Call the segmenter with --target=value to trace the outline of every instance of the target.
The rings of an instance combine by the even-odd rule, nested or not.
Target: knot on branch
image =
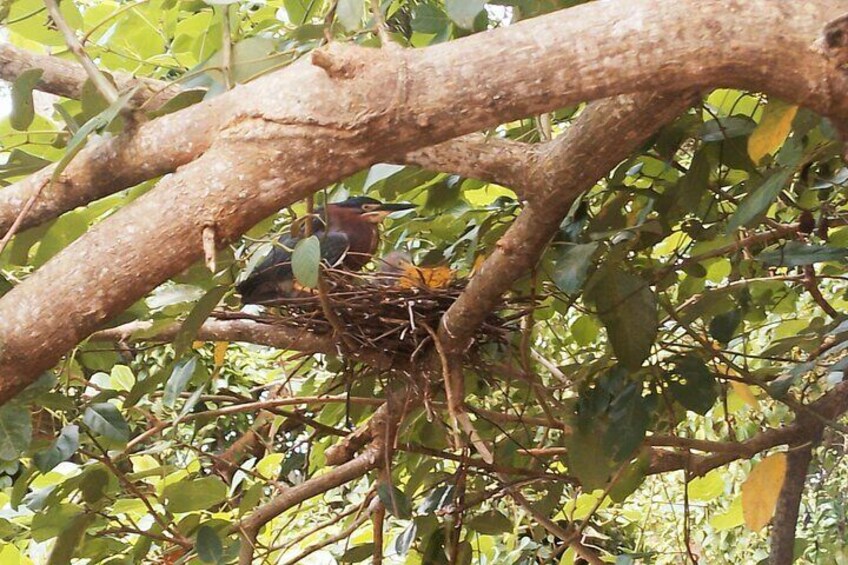
[[[364,66],[364,62],[359,55],[359,51],[349,47],[345,47],[335,43],[331,43],[327,47],[313,51],[311,60],[314,65],[323,69],[331,79],[350,79],[356,76]]]
[[[829,57],[834,58],[839,66],[843,66],[848,65],[848,13],[827,24],[824,29],[824,46]]]

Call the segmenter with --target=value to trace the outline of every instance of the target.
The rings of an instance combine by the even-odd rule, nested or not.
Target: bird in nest
[[[416,205],[405,203],[384,203],[372,198],[359,196],[329,205],[316,211],[315,217],[311,218],[313,234],[321,241],[321,259],[325,264],[351,271],[359,271],[370,261],[379,244],[379,224],[389,215],[394,212],[412,209]],[[270,252],[261,262],[237,287],[244,304],[268,304],[280,299],[297,295],[300,290],[294,278],[292,267],[292,253],[298,242],[305,237],[304,229],[296,224],[291,234],[280,237]]]

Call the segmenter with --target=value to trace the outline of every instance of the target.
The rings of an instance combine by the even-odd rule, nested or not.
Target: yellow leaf
[[[779,452],[764,458],[751,472],[742,487],[742,502],[743,514],[746,526],[753,531],[758,531],[768,524],[773,516],[780,491],[784,481],[787,465],[785,453]]]
[[[192,344],[192,349],[198,349],[202,348],[205,344],[205,342],[201,341],[193,341]]]
[[[471,276],[477,273],[485,262],[488,257],[485,255],[478,255],[475,259],[471,271]]]
[[[226,354],[228,348],[229,342],[223,341],[216,341],[214,345],[213,361],[216,368],[224,365]]]
[[[398,284],[402,288],[424,287],[434,289],[446,288],[451,282],[453,277],[453,273],[449,267],[436,267],[430,268],[422,267],[418,267],[408,264],[403,267],[403,271]]]
[[[798,106],[792,106],[776,101],[771,101],[765,109],[760,122],[749,138],[748,145],[748,153],[754,163],[758,163],[765,155],[774,153],[783,145],[791,130],[792,122],[798,110]]]
[[[735,381],[730,381],[731,386],[735,394],[746,404],[755,409],[759,409],[759,404],[758,400],[752,391],[751,387],[743,383]]]

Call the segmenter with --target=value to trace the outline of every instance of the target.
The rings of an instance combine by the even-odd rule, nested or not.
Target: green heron
[[[327,205],[326,209],[319,209],[312,221],[312,233],[321,240],[321,260],[333,267],[340,265],[350,271],[359,271],[369,262],[379,243],[378,225],[387,216],[396,211],[412,209],[414,205],[400,203],[396,204],[384,203],[372,198],[359,196]],[[293,249],[303,236],[298,230],[292,230],[294,234],[282,236],[272,250],[238,287],[244,304],[266,304],[280,298],[292,295],[296,289],[291,263]]]

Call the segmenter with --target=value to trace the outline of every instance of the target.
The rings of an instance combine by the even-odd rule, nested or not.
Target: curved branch
[[[332,354],[336,353],[336,345],[330,336],[316,334],[308,331],[279,325],[263,323],[251,320],[219,320],[209,319],[201,326],[196,335],[198,341],[225,341],[244,342],[273,347],[285,350],[289,349],[303,352]],[[147,341],[154,342],[171,342],[182,328],[178,322],[159,329],[152,335],[147,334],[154,326],[152,322],[142,321],[130,323],[96,332],[88,338],[92,341],[127,342]]]
[[[513,189],[522,198],[532,199],[534,188],[529,171],[536,169],[549,144],[560,144],[559,139],[541,144],[533,144],[479,134],[470,134],[405,154],[392,160],[399,163],[416,165],[433,170],[450,173],[494,183]]]
[[[313,497],[345,484],[362,476],[379,466],[383,449],[381,441],[375,441],[361,454],[352,460],[324,474],[318,475],[294,487],[287,489],[267,503],[257,508],[248,516],[231,527],[231,532],[241,534],[242,540],[240,563],[251,563],[255,548],[256,538],[262,527],[271,520],[289,509]]]
[[[821,432],[822,421],[809,415],[815,413],[826,421],[839,419],[848,409],[848,381],[843,381],[822,397],[808,406],[809,410],[804,412],[793,424],[777,429],[771,429],[761,433],[743,442],[738,443],[739,451],[735,452],[728,451],[705,456],[693,456],[689,454],[656,449],[651,453],[653,457],[647,474],[657,474],[687,468],[693,476],[702,476],[711,470],[743,457],[750,457],[765,450],[781,445],[802,445],[816,439]]]
[[[225,106],[215,100],[192,106],[178,113],[167,115],[115,137],[105,137],[90,139],[87,145],[67,166],[55,181],[50,182],[56,165],[51,165],[26,178],[0,190],[0,233],[7,232],[32,196],[37,194],[34,204],[24,217],[20,226],[22,230],[36,226],[74,208],[156,177],[169,173],[197,158],[208,148],[209,133],[216,131],[229,116]],[[194,127],[185,127],[188,121]]]
[[[676,87],[720,85],[762,90],[837,118],[848,117],[848,78],[821,43],[822,28],[844,12],[843,0],[821,0],[799,3],[750,0],[728,9],[726,0],[683,1],[679,0],[616,0],[591,3],[457,41],[413,51],[375,50],[332,44],[312,57],[255,80],[211,101],[168,116],[183,126],[180,136],[207,140],[209,151],[121,211],[102,221],[0,300],[0,401],[5,401],[55,363],[65,351],[166,279],[202,257],[201,231],[212,224],[223,246],[273,212],[372,163],[512,119],[593,98],[657,88],[658,78],[673,73]],[[458,301],[441,330],[463,336],[481,314],[472,304],[487,304],[502,292],[499,285],[469,285],[468,299]],[[506,246],[480,273],[481,280],[491,278],[496,264],[514,275],[527,260],[513,261],[516,249]],[[519,220],[513,233],[542,231],[546,237],[528,233],[536,246],[545,244],[554,218],[539,212],[546,221],[532,227]],[[181,119],[219,108],[226,117],[197,124]],[[175,144],[160,138],[146,153]],[[75,292],[54,292],[59,283]],[[224,126],[206,129],[210,121]],[[542,75],[550,87],[540,88]]]
[[[790,450],[787,457],[787,466],[786,473],[775,511],[771,536],[771,547],[769,559],[769,565],[791,565],[794,561],[795,534],[798,522],[799,508],[809,466],[812,458],[813,443],[808,443]]]
[[[37,90],[72,99],[81,99],[83,87],[89,76],[81,64],[47,55],[40,55],[7,43],[0,43],[0,79],[13,82],[25,71],[31,69],[42,69],[43,73],[36,86]],[[145,78],[138,78],[126,73],[114,73],[113,78],[120,92],[136,88],[131,100],[136,105],[146,104],[148,110],[157,110],[174,96],[182,91],[181,87],[153,79]]]
[[[286,350],[333,355],[339,355],[339,345],[332,335],[316,333],[303,329],[245,319],[223,320],[209,319],[197,330],[196,339],[202,341],[225,341],[244,342]],[[138,321],[95,332],[88,339],[92,341],[127,342],[171,342],[181,329],[181,324],[175,323],[159,329],[152,336],[148,332],[153,326],[152,322]],[[385,352],[361,347],[349,353],[352,358],[375,368],[384,370],[401,369],[404,364]]]
[[[650,138],[656,131],[690,106],[695,98],[692,94],[664,95],[639,94],[624,96],[593,102],[565,133],[549,145],[526,177],[535,197],[499,241],[494,252],[488,257],[461,295],[443,316],[439,331],[444,343],[451,343],[455,349],[464,349],[485,317],[504,293],[538,261],[577,197],[589,188],[624,158]]]

